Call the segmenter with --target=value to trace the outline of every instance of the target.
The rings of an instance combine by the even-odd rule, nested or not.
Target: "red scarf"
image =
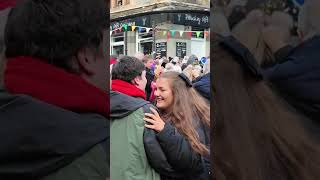
[[[90,84],[79,76],[67,72],[59,68],[44,62],[38,59],[29,57],[17,57],[9,59],[8,60],[5,73],[5,82],[6,88],[10,93],[17,94],[26,94],[50,104],[79,113],[97,113],[108,117],[109,111],[109,99],[107,93]]]
[[[16,0],[1,0],[0,3],[0,10],[3,10],[7,8],[14,7],[16,4]]]
[[[129,96],[143,98],[145,101],[146,99],[146,95],[144,91],[129,83],[121,80],[112,80],[112,90],[115,91],[125,94]]]

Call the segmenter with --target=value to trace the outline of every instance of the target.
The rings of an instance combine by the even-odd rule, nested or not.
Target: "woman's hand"
[[[149,123],[151,124],[145,124],[145,128],[146,127],[150,129],[153,129],[158,132],[161,132],[164,128],[165,122],[161,119],[159,114],[155,109],[151,108],[149,109],[151,110],[153,114],[147,113],[145,113],[146,118],[145,116],[144,120]]]

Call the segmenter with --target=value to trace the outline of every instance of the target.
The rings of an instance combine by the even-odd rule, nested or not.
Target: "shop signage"
[[[174,23],[177,24],[185,25],[196,26],[202,27],[209,28],[210,24],[210,22],[209,15],[198,14],[194,13],[179,13],[174,15]]]
[[[160,43],[156,43],[156,54],[159,55],[161,56],[159,57],[163,57],[165,56],[166,58],[167,54],[167,44],[166,42],[162,42]]]
[[[187,50],[186,46],[186,42],[176,42],[176,56],[182,58],[184,58],[186,55],[186,50]]]

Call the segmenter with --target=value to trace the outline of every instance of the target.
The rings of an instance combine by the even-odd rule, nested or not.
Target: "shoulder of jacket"
[[[152,104],[150,103],[145,104],[143,107],[142,106],[144,113],[152,113],[150,109],[151,108],[152,108],[158,111],[158,112],[160,111],[156,108],[158,107],[156,107]]]

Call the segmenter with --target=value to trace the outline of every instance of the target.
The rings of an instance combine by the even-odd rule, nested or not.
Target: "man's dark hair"
[[[117,63],[113,65],[112,72],[112,79],[116,79],[125,81],[131,83],[134,78],[138,76],[141,76],[142,73],[145,69],[145,65],[138,59],[134,57],[126,56],[124,56],[120,58]]]
[[[28,0],[14,8],[11,12],[9,16],[5,34],[6,52],[6,57],[26,56],[30,56],[41,59],[51,64],[65,69],[69,71],[74,71],[70,66],[70,59],[76,55],[82,48],[91,48],[97,51],[103,39],[103,31],[107,29],[107,25],[109,18],[107,11],[107,5],[105,0]]]

